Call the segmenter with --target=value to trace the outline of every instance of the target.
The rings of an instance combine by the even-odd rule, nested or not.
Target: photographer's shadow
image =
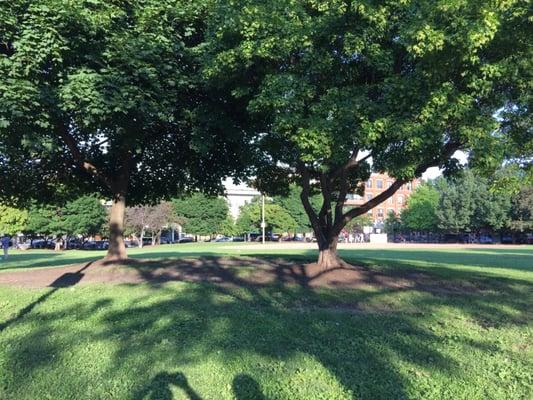
[[[172,386],[179,388],[188,396],[189,400],[202,400],[200,396],[192,389],[183,373],[179,372],[173,373],[161,372],[154,377],[150,383],[134,396],[134,400],[172,400],[174,397],[172,393]]]
[[[262,393],[260,386],[252,377],[246,374],[240,374],[235,376],[233,380],[232,387],[236,400],[266,400],[266,397]]]

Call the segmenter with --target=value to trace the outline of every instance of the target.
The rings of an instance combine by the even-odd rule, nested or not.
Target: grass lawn
[[[272,399],[532,399],[533,390],[533,248],[415,249],[394,247],[383,249],[359,248],[340,252],[355,265],[365,265],[369,270],[387,273],[405,269],[430,276],[443,284],[443,290],[426,290],[422,287],[402,288],[368,286],[357,289],[313,288],[281,284],[229,286],[209,283],[177,282],[113,285],[99,284],[77,285],[66,288],[25,289],[0,286],[0,399]],[[130,250],[131,257],[158,259],[210,256],[252,256],[264,259],[280,257],[298,262],[312,261],[317,253],[310,250],[235,249],[231,244],[190,245]],[[9,262],[0,262],[0,273],[26,270],[86,262],[99,257],[101,253],[73,251],[58,254],[46,251],[14,252]],[[463,288],[450,291],[446,286]]]

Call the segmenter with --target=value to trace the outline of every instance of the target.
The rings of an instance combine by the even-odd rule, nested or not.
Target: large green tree
[[[52,235],[61,235],[65,233],[64,221],[62,217],[61,208],[53,205],[44,205],[32,204],[29,210],[28,217],[28,221],[26,229],[28,233],[35,235],[40,234],[47,236]]]
[[[502,2],[433,0],[364,2],[337,0],[286,1],[237,0],[217,2],[218,8],[210,22],[209,61],[204,70],[205,76],[215,85],[231,89],[234,96],[246,104],[256,123],[258,158],[256,174],[259,189],[267,194],[287,190],[289,182],[296,182],[301,187],[301,199],[318,241],[320,264],[326,268],[341,264],[336,251],[338,234],[349,221],[383,202],[405,183],[422,174],[428,167],[437,166],[450,173],[457,166],[451,157],[456,150],[488,149],[476,152],[478,159],[490,156],[491,143],[516,131],[508,121],[520,110],[528,113],[528,94],[531,88],[531,60],[529,2],[520,0]],[[361,193],[372,169],[395,177],[394,183],[375,198],[344,212],[345,196],[351,192]],[[318,191],[324,199],[319,211],[314,211],[309,198]]]
[[[27,227],[28,216],[28,212],[27,210],[15,208],[0,204],[0,234],[4,234],[13,235],[26,231]]]
[[[295,231],[303,233],[308,232],[313,229],[300,199],[300,190],[296,184],[291,184],[287,193],[280,195],[273,196],[273,202],[279,205],[287,211],[289,215],[293,218],[296,224]],[[317,195],[313,195],[309,200],[311,205],[315,210],[319,210],[321,205],[321,198]]]
[[[401,223],[408,229],[416,231],[436,231],[438,227],[438,219],[436,213],[439,203],[440,194],[432,184],[426,183],[417,187],[413,193],[409,196],[406,209],[403,210],[401,214]]]
[[[62,215],[65,232],[71,235],[80,235],[85,237],[102,233],[105,225],[108,220],[108,213],[98,197],[94,195],[85,195],[67,203],[62,210]]]
[[[241,131],[225,111],[232,110],[232,118],[239,114],[238,108],[214,89],[209,91],[197,75],[208,2],[191,2],[179,0],[88,1],[68,0],[46,0],[42,1],[15,0],[0,3],[0,140],[0,198],[22,200],[33,198],[46,203],[61,195],[63,200],[81,192],[97,192],[113,201],[110,217],[110,244],[107,257],[114,260],[127,257],[122,235],[126,200],[130,205],[152,203],[181,191],[201,186],[208,191],[221,190],[219,177],[227,174],[233,165],[245,152],[239,150]]]
[[[202,193],[194,193],[194,194],[177,198],[172,201],[175,209],[176,215],[183,219],[182,227],[185,232],[196,235],[206,236],[221,232],[224,225],[229,214],[229,208],[225,199],[220,197],[206,195]]]
[[[510,221],[511,197],[508,193],[494,191],[490,190],[489,182],[485,178],[474,174],[471,170],[467,170],[462,174],[452,179],[438,181],[436,185],[439,195],[439,202],[435,214],[437,218],[439,228],[445,231],[456,233],[467,231],[477,232],[483,229],[497,231],[507,227]]]
[[[533,231],[533,186],[524,186],[515,197],[512,202],[511,220],[510,225],[512,229],[521,232]]]
[[[277,204],[268,201],[265,205],[265,227],[267,232],[276,233],[294,233],[297,226],[296,222],[286,209]],[[241,207],[239,216],[236,222],[236,230],[241,234],[261,231],[262,213],[262,207],[258,198],[253,201]]]

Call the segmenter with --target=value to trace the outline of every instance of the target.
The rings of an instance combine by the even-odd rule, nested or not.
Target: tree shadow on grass
[[[80,282],[84,276],[83,271],[90,267],[93,262],[90,262],[74,273],[69,272],[63,274],[49,285],[52,289],[42,295],[37,299],[23,308],[12,318],[0,324],[0,333],[9,326],[14,323],[21,320],[35,308],[35,306],[44,302],[51,296],[61,288],[64,288],[73,286]]]
[[[438,309],[444,305],[455,308],[480,324],[519,326],[529,322],[527,299],[523,281],[500,279],[496,292],[492,287],[466,292],[462,290],[438,290],[413,277],[413,286],[394,285],[394,278],[405,277],[405,270],[398,276],[362,269],[359,278],[374,290],[342,288],[342,284],[325,289],[313,286],[315,279],[323,279],[324,275],[308,275],[304,267],[285,260],[263,260],[263,265],[238,268],[247,262],[240,258],[206,257],[199,260],[163,260],[132,263],[127,267],[139,272],[144,286],[152,287],[117,307],[107,309],[94,317],[96,302],[83,306],[67,304],[36,315],[26,313],[22,322],[32,329],[12,339],[16,342],[6,353],[5,368],[13,370],[16,378],[11,384],[23,388],[36,367],[51,354],[72,351],[81,338],[87,343],[108,341],[112,343],[113,352],[104,369],[105,381],[98,380],[100,387],[124,378],[124,371],[134,370],[135,388],[117,397],[170,399],[173,386],[193,399],[201,398],[181,373],[165,372],[176,366],[181,370],[189,365],[202,363],[216,355],[222,363],[221,369],[231,374],[232,390],[237,399],[264,398],[263,389],[273,378],[282,381],[285,388],[298,384],[308,389],[307,398],[327,397],[332,388],[323,382],[315,387],[313,375],[304,375],[304,381],[292,381],[302,358],[312,360],[311,369],[323,368],[346,394],[358,398],[386,399],[408,397],[407,389],[417,377],[399,368],[398,362],[407,363],[415,370],[432,370],[448,377],[465,379],[458,361],[438,349],[443,339],[427,327],[439,323]],[[412,304],[418,313],[367,310],[363,307],[383,295],[417,290],[421,295]],[[61,340],[51,334],[57,321],[74,312],[80,328]],[[95,385],[87,375],[82,382],[64,382],[71,394],[84,387]],[[485,344],[470,339],[460,342],[465,349],[484,349]],[[17,361],[20,354],[39,354],[22,366]],[[249,274],[258,268],[266,270],[259,280]],[[254,371],[254,376],[232,374],[234,370]],[[248,355],[257,355],[264,361],[258,366]],[[167,282],[184,280],[189,283],[174,285]],[[469,274],[471,281],[480,278],[475,274]],[[130,284],[133,293],[139,284]],[[277,374],[272,374],[272,365],[276,365]],[[292,398],[289,392],[278,397]]]

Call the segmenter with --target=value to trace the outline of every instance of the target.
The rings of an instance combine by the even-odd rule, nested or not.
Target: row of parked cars
[[[72,249],[97,250],[104,250],[108,249],[109,245],[109,240],[93,240],[83,241],[79,239],[73,238],[66,241],[62,241],[63,248]],[[30,240],[18,245],[34,249],[54,249],[56,245],[57,239],[38,238],[36,239]]]

